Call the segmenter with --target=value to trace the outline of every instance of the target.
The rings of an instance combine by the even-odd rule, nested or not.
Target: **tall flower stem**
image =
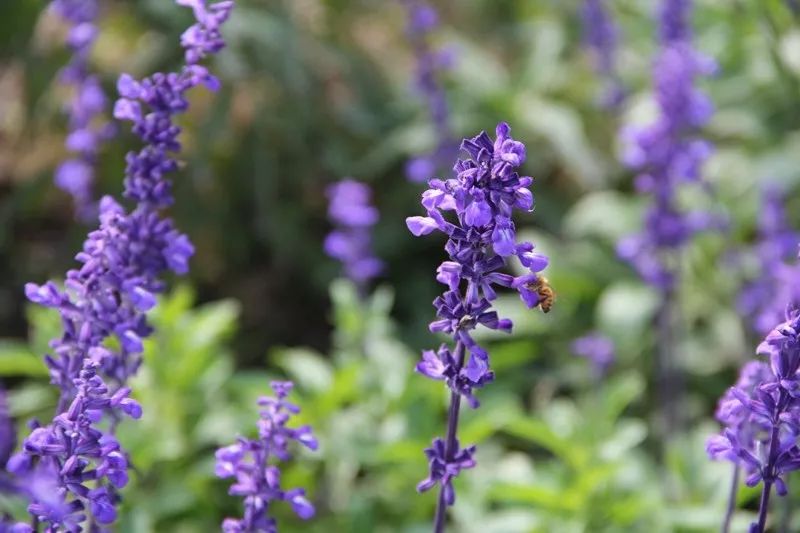
[[[772,428],[769,447],[769,458],[765,468],[762,493],[760,500],[757,527],[753,533],[764,533],[765,529],[769,505],[769,501],[771,489],[773,482],[774,470],[774,466],[777,460],[780,446],[780,421],[775,421]],[[780,394],[780,399],[777,406],[776,412],[780,413],[782,407],[786,402],[785,400],[786,394],[782,388]]]
[[[458,449],[457,433],[460,411],[461,395],[455,392],[451,392],[447,431],[447,437],[445,451],[445,455],[448,461],[452,461]],[[446,508],[445,487],[443,484],[440,488],[435,517],[434,522],[434,533],[442,533],[445,531],[446,519]],[[457,367],[459,370],[463,367],[465,356],[465,348],[462,342],[457,342],[455,350],[455,356]]]
[[[673,289],[667,289],[662,292],[662,302],[657,315],[657,343],[655,368],[657,385],[658,402],[661,412],[660,428],[665,438],[673,434],[675,429],[680,426],[679,413],[679,406],[683,393],[683,387],[679,369],[676,363],[674,342],[675,336],[675,293]]]
[[[739,465],[734,463],[731,486],[726,511],[721,528],[721,533],[729,533],[731,521],[736,507],[736,500],[738,489],[740,474],[740,470]]]
[[[760,500],[757,527],[754,531],[754,533],[763,533],[765,530],[771,489],[772,483],[767,481],[765,481],[763,486]]]

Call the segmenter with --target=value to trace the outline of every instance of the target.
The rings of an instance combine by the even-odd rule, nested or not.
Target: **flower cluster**
[[[425,100],[435,131],[437,142],[436,148],[432,152],[410,160],[406,168],[406,173],[409,180],[416,182],[423,182],[439,171],[446,170],[457,155],[457,147],[450,130],[448,106],[446,94],[439,80],[441,71],[451,68],[454,58],[452,50],[443,49],[435,50],[430,43],[430,33],[439,26],[438,12],[423,0],[401,0],[407,9],[407,36],[413,47],[416,63],[415,86],[417,92]]]
[[[688,21],[690,4],[688,0],[666,0],[661,11],[662,48],[655,62],[653,73],[656,97],[660,112],[655,122],[643,127],[626,128],[622,133],[627,145],[623,158],[626,165],[638,171],[636,186],[639,192],[653,195],[653,202],[646,211],[643,232],[623,239],[618,245],[618,254],[633,265],[645,281],[664,290],[670,289],[675,281],[669,253],[680,249],[698,231],[720,226],[721,221],[706,212],[682,212],[676,198],[680,184],[700,181],[700,167],[711,153],[712,145],[697,135],[697,130],[708,122],[714,110],[710,99],[693,85],[697,77],[711,74],[715,68],[714,62],[694,51],[689,40]]]
[[[78,531],[90,512],[95,522],[108,523],[115,519],[116,491],[127,482],[125,455],[112,435],[122,415],[139,418],[142,408],[128,396],[127,380],[139,369],[143,348],[142,339],[152,332],[145,315],[156,303],[155,294],[166,288],[160,278],[169,270],[181,275],[186,272],[193,248],[187,237],[176,230],[170,220],[162,217],[159,211],[173,202],[166,174],[178,168],[171,153],[180,150],[174,116],[188,108],[184,92],[201,83],[215,89],[218,81],[194,61],[220,48],[219,26],[229,15],[233,2],[219,2],[206,8],[204,0],[176,0],[193,8],[198,21],[182,38],[188,65],[178,74],[157,74],[140,82],[127,75],[121,76],[118,86],[121,96],[115,107],[115,117],[134,121],[133,131],[146,143],[141,151],[128,154],[124,194],[138,203],[130,213],[108,196],[100,201],[100,227],[89,234],[81,252],[76,257],[82,266],[68,272],[63,289],[52,282],[26,285],[26,294],[31,301],[60,311],[64,335],[50,343],[54,352],[46,357],[52,382],[62,390],[55,418],[49,425],[35,428],[25,441],[23,451],[9,462],[8,468],[20,479],[38,479],[53,487],[44,498],[32,492],[29,510],[39,521],[49,523],[54,530]],[[110,431],[101,430],[102,420],[107,420]]]
[[[605,375],[615,360],[615,348],[613,342],[608,338],[598,333],[590,333],[573,341],[571,348],[573,353],[578,356],[587,359],[591,364],[597,376],[601,377]]]
[[[606,85],[600,100],[602,107],[614,108],[619,106],[625,98],[625,91],[618,77],[616,69],[616,50],[618,42],[618,29],[611,16],[604,0],[584,0],[581,10],[584,45],[591,55],[595,70],[603,79]]]
[[[306,499],[304,488],[285,490],[281,489],[280,470],[273,460],[284,461],[292,459],[287,446],[293,441],[313,450],[317,450],[318,444],[309,426],[290,428],[286,426],[293,414],[299,413],[300,408],[286,400],[293,387],[292,382],[271,382],[275,397],[260,397],[258,404],[262,407],[258,424],[258,438],[253,440],[240,437],[235,444],[219,449],[216,454],[215,474],[221,478],[233,477],[237,481],[229,488],[229,494],[244,498],[244,516],[240,519],[227,518],[221,528],[227,533],[277,533],[277,522],[269,516],[269,505],[275,501],[288,501],[297,515],[303,519],[310,519],[315,513],[314,506]]]
[[[493,380],[487,352],[469,334],[479,325],[499,331],[510,332],[513,325],[509,319],[500,319],[491,302],[496,299],[495,286],[515,288],[529,308],[540,304],[540,289],[545,281],[538,273],[547,266],[548,258],[534,251],[533,243],[517,241],[512,214],[515,209],[531,211],[535,202],[529,188],[531,177],[520,177],[516,170],[525,160],[525,146],[511,138],[509,125],[502,123],[497,126],[494,142],[485,132],[473,138],[464,140],[461,147],[468,157],[457,161],[455,168],[458,177],[445,180],[432,179],[421,200],[428,216],[407,217],[407,226],[416,237],[440,230],[448,238],[445,249],[450,258],[438,267],[436,279],[448,288],[434,302],[438,317],[430,325],[431,332],[442,332],[452,337],[456,348],[452,351],[444,345],[435,352],[425,351],[416,371],[432,379],[444,381],[451,391],[451,408],[447,441],[438,438],[426,452],[430,463],[430,476],[417,487],[422,492],[440,482],[444,504],[452,506],[455,496],[451,482],[460,470],[474,465],[474,447],[460,449],[455,433],[461,396],[473,407],[479,405],[472,392]],[[516,255],[526,270],[525,274],[516,277],[499,271]]]
[[[764,482],[759,521],[751,527],[751,531],[758,533],[764,532],[769,495],[773,484],[779,495],[786,495],[785,475],[800,468],[800,449],[796,442],[800,432],[800,351],[800,310],[793,310],[787,313],[787,319],[772,330],[758,347],[757,353],[768,358],[768,364],[757,361],[751,362],[743,367],[739,380],[722,398],[716,416],[725,426],[723,434],[714,436],[707,442],[707,452],[711,458],[728,460],[743,467],[747,473],[746,484],[752,487]]]
[[[87,219],[94,215],[92,188],[94,177],[94,168],[100,143],[112,135],[113,127],[98,125],[98,118],[104,111],[107,101],[98,78],[89,72],[89,57],[97,36],[96,20],[100,9],[97,0],[53,0],[50,8],[71,25],[66,41],[72,52],[71,62],[61,71],[60,78],[62,83],[70,88],[73,94],[68,108],[70,133],[66,141],[66,148],[75,155],[62,162],[56,171],[55,180],[57,186],[70,194],[74,200],[78,216]]]
[[[116,490],[126,486],[128,479],[126,458],[115,438],[97,429],[96,425],[108,412],[121,413],[133,418],[139,418],[142,413],[140,405],[129,397],[130,388],[121,388],[112,394],[97,373],[97,364],[89,360],[74,381],[78,391],[68,409],[55,417],[50,427],[36,427],[25,441],[23,450],[9,461],[8,469],[22,480],[49,472],[51,479],[57,479],[48,501],[34,501],[27,510],[39,520],[70,531],[79,531],[79,524],[85,520],[85,500],[94,519],[101,524],[112,523],[116,518]],[[95,488],[88,487],[87,482],[98,482]]]
[[[762,335],[766,334],[774,325],[782,320],[787,305],[794,307],[800,305],[800,267],[796,260],[797,244],[800,240],[800,234],[791,229],[785,213],[783,193],[778,187],[770,185],[763,190],[758,223],[758,241],[754,248],[759,264],[759,276],[745,285],[739,295],[738,308],[743,315],[751,318],[753,330]]]
[[[383,266],[381,261],[374,256],[372,251],[371,230],[378,220],[379,213],[371,204],[371,191],[367,185],[351,179],[345,179],[328,187],[327,194],[329,202],[328,215],[335,228],[327,237],[324,243],[324,248],[327,254],[342,263],[346,276],[361,288],[380,273]]]

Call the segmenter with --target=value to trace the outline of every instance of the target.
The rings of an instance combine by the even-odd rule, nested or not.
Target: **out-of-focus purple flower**
[[[691,40],[692,35],[690,22],[691,18],[692,0],[662,0],[659,6],[658,14],[659,26],[659,35],[662,42],[666,44]]]
[[[408,217],[406,221],[410,231],[417,236],[439,231],[448,237],[445,248],[449,258],[438,267],[436,279],[447,288],[434,302],[438,318],[430,324],[430,331],[447,333],[456,345],[452,351],[444,344],[435,352],[426,350],[416,370],[430,379],[444,381],[452,393],[447,440],[437,439],[426,452],[430,465],[430,476],[417,487],[422,491],[440,485],[440,497],[435,527],[443,527],[445,507],[453,504],[455,497],[451,482],[460,470],[474,465],[474,447],[461,449],[455,436],[461,397],[473,408],[479,405],[472,391],[494,380],[487,353],[469,333],[480,325],[490,329],[511,332],[512,320],[499,318],[491,305],[497,296],[495,286],[516,289],[528,307],[536,307],[540,302],[539,288],[544,281],[538,273],[547,266],[547,257],[534,251],[534,244],[527,242],[517,242],[515,226],[512,217],[514,210],[531,211],[535,202],[529,187],[533,179],[519,176],[516,170],[525,160],[525,146],[511,137],[508,124],[499,123],[494,141],[485,133],[463,141],[462,148],[467,157],[455,162],[456,177],[447,180],[431,179],[428,188],[422,195],[422,203],[427,215]],[[511,257],[516,256],[528,272],[517,277],[501,272]]]
[[[615,360],[615,348],[613,342],[609,338],[597,333],[590,333],[573,341],[571,348],[574,354],[590,361],[595,372],[599,376],[604,376]]]
[[[603,107],[614,108],[619,106],[625,99],[625,90],[619,79],[616,68],[616,52],[619,36],[619,31],[610,14],[605,0],[584,0],[581,9],[581,15],[584,47],[589,51],[596,71],[603,79],[605,86],[600,101]]]
[[[792,310],[787,313],[786,321],[775,327],[758,347],[757,353],[767,357],[769,363],[751,362],[744,366],[738,382],[721,399],[716,415],[725,427],[722,434],[711,437],[706,445],[710,458],[728,460],[743,467],[747,473],[746,484],[753,487],[763,482],[758,521],[749,530],[755,533],[764,533],[770,493],[773,485],[780,496],[786,495],[785,475],[800,468],[800,449],[796,443],[800,432],[800,353],[800,311]]]
[[[741,313],[751,319],[753,330],[762,335],[766,334],[774,325],[782,320],[787,305],[794,307],[800,306],[800,266],[796,259],[797,246],[800,241],[800,234],[791,229],[785,213],[783,192],[776,185],[768,185],[763,190],[758,222],[758,240],[754,248],[759,265],[759,272],[757,277],[743,286],[738,299],[738,306]]]
[[[80,531],[83,521],[106,525],[116,519],[117,491],[127,483],[127,459],[112,433],[122,416],[140,418],[141,406],[129,396],[128,380],[139,368],[144,339],[152,332],[145,315],[156,303],[156,294],[164,290],[163,275],[169,270],[182,275],[193,252],[189,239],[174,228],[171,221],[161,216],[161,210],[173,203],[167,174],[178,167],[172,153],[180,150],[174,117],[187,109],[186,91],[200,84],[215,88],[219,82],[194,60],[219,49],[218,28],[230,12],[231,2],[221,2],[207,7],[203,0],[189,2],[198,18],[193,39],[184,40],[188,64],[179,73],[157,74],[140,82],[124,74],[117,85],[121,96],[115,107],[116,118],[134,121],[133,130],[144,142],[144,149],[128,154],[124,194],[138,205],[129,213],[109,196],[100,200],[100,227],[89,234],[80,253],[75,256],[81,267],[68,271],[63,289],[52,282],[25,285],[26,296],[34,303],[57,309],[62,317],[63,335],[50,343],[53,352],[45,357],[52,383],[59,386],[61,394],[53,421],[45,427],[36,426],[25,440],[22,452],[9,459],[7,467],[25,487],[35,480],[52,484],[52,490],[29,491],[29,513],[53,531]],[[110,422],[101,426],[103,418]]]
[[[342,263],[346,276],[362,289],[375,277],[380,274],[383,267],[382,261],[373,256],[371,230],[378,220],[379,214],[376,208],[371,205],[371,191],[367,185],[351,179],[345,179],[328,187],[327,194],[329,201],[328,217],[336,228],[327,237],[324,243],[324,248],[327,254]]]
[[[407,19],[406,34],[413,48],[416,61],[415,88],[417,92],[427,105],[429,114],[435,130],[437,145],[432,152],[411,159],[406,166],[406,175],[412,182],[425,182],[438,172],[449,171],[449,165],[457,157],[458,149],[450,128],[447,98],[440,81],[441,72],[451,67],[454,61],[454,52],[449,49],[434,49],[431,43],[430,35],[439,26],[439,17],[437,11],[423,0],[401,0],[407,11]]]
[[[10,456],[16,447],[17,439],[16,431],[14,423],[9,411],[7,398],[7,394],[4,388],[0,387],[0,470],[4,468]]]
[[[698,135],[698,129],[707,123],[713,113],[713,106],[709,98],[694,86],[697,77],[711,74],[716,69],[713,61],[695,51],[688,40],[690,33],[679,28],[688,28],[690,2],[666,0],[662,4],[662,48],[654,64],[653,75],[659,114],[655,122],[643,127],[628,127],[623,130],[622,137],[626,145],[622,160],[627,166],[639,172],[636,178],[636,186],[639,192],[652,195],[653,201],[645,213],[644,228],[641,233],[624,238],[618,244],[618,255],[632,264],[645,281],[664,290],[669,290],[676,281],[670,265],[670,255],[684,246],[695,233],[709,229],[722,229],[726,221],[707,213],[681,211],[676,197],[681,184],[700,182],[700,168],[712,151],[711,144]]]
[[[300,488],[282,490],[280,480],[280,470],[274,462],[279,461],[285,462],[292,459],[287,447],[293,441],[313,450],[318,449],[318,443],[309,426],[290,428],[286,426],[292,415],[299,413],[300,409],[286,399],[293,387],[292,382],[271,382],[275,397],[263,397],[259,399],[260,417],[258,424],[258,438],[253,440],[240,437],[235,444],[221,448],[216,453],[215,474],[221,478],[236,478],[228,493],[244,498],[244,516],[240,519],[227,518],[222,525],[222,530],[227,533],[277,533],[277,523],[269,514],[271,502],[287,501],[299,517],[305,520],[310,519],[315,513],[314,506],[305,498],[305,490]]]
[[[71,89],[72,97],[67,109],[69,117],[69,134],[66,141],[66,147],[74,156],[61,163],[55,174],[56,185],[73,196],[77,215],[83,219],[90,219],[95,215],[96,207],[92,193],[96,160],[101,142],[113,135],[113,128],[108,125],[99,124],[99,118],[106,108],[107,100],[97,77],[91,74],[89,67],[89,57],[98,33],[96,22],[99,11],[97,0],[53,0],[50,8],[70,25],[66,43],[73,53],[70,62],[61,72],[60,77],[62,83]]]

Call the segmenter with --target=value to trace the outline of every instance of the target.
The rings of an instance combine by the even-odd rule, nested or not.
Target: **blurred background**
[[[174,280],[154,314],[155,335],[147,342],[146,363],[132,388],[146,410],[143,419],[119,428],[137,471],[125,493],[119,531],[214,531],[223,517],[240,514],[240,502],[226,494],[227,482],[213,477],[213,450],[255,430],[256,400],[273,376],[295,379],[302,421],[314,424],[322,451],[301,454],[285,474],[284,485],[308,487],[319,516],[307,524],[280,510],[282,531],[401,532],[428,531],[436,495],[417,495],[413,487],[428,473],[422,449],[445,428],[445,388],[412,373],[419,350],[442,342],[427,331],[439,287],[433,276],[444,255],[440,238],[412,238],[404,217],[419,214],[422,185],[406,180],[406,163],[437,146],[436,131],[414,82],[415,59],[403,3],[389,0],[239,0],[224,33],[228,46],[210,65],[223,82],[219,93],[193,92],[190,111],[181,117],[184,166],[175,180],[176,203],[170,214],[198,248],[188,277]],[[798,229],[796,189],[800,175],[800,23],[784,0],[696,0],[694,45],[719,63],[719,74],[700,83],[717,108],[704,134],[717,149],[702,171],[707,190],[687,190],[682,202],[728,216],[727,231],[703,233],[682,254],[676,365],[684,371],[686,430],[666,441],[656,432],[653,378],[653,321],[660,297],[615,255],[616,240],[639,229],[645,200],[634,192],[631,173],[618,162],[620,128],[652,118],[651,66],[657,43],[652,0],[609,1],[620,31],[617,64],[626,99],[614,109],[600,103],[604,86],[583,43],[579,0],[465,0],[432,2],[441,17],[428,42],[452,58],[440,73],[455,138],[473,136],[505,119],[529,151],[523,172],[534,177],[535,212],[520,218],[520,231],[552,258],[546,273],[559,296],[551,314],[526,310],[514,293],[499,297],[498,309],[516,323],[513,337],[486,336],[498,380],[480,392],[482,408],[465,413],[461,441],[479,444],[478,467],[459,478],[453,532],[715,532],[724,513],[731,469],[706,459],[703,441],[719,429],[712,417],[716,403],[759,341],[736,302],[744,284],[762,275],[754,250],[762,187],[771,182],[785,191],[790,223]],[[41,358],[59,327],[57,315],[25,304],[23,283],[63,277],[91,226],[75,220],[70,197],[53,185],[53,170],[65,158],[66,94],[56,76],[68,59],[64,24],[38,0],[7,0],[0,7],[0,369],[20,429],[31,416],[46,419],[56,403]],[[192,14],[166,0],[108,1],[103,6],[91,64],[112,101],[120,72],[141,76],[176,68],[181,60],[178,39]],[[373,245],[387,268],[364,300],[321,248],[328,231],[326,186],[346,176],[370,184],[380,214]],[[120,123],[114,140],[103,145],[98,166],[98,192],[120,195],[125,153],[138,143]],[[602,377],[571,351],[572,340],[596,330],[614,341],[616,362]],[[757,494],[742,488],[733,530],[741,531],[752,518]],[[2,497],[2,510],[25,514],[20,502]],[[800,531],[800,517],[787,516],[788,531]]]

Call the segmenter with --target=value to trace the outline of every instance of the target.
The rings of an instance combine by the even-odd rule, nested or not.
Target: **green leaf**
[[[641,224],[641,208],[640,203],[632,200],[630,196],[616,191],[598,191],[586,195],[576,202],[566,214],[564,222],[564,228],[567,234],[576,238],[595,236],[615,241],[624,236],[637,230]]]
[[[501,483],[491,487],[488,497],[493,501],[507,503],[521,503],[550,510],[569,512],[576,512],[580,507],[579,502],[574,493],[565,492],[557,488],[547,488],[542,486]]]
[[[588,452],[573,440],[559,436],[544,422],[538,419],[523,416],[519,416],[505,426],[504,431],[512,435],[540,446],[569,464],[574,468],[578,468],[588,460]]]
[[[322,393],[330,389],[333,381],[333,370],[329,362],[324,359],[321,355],[309,349],[296,348],[283,349],[272,358],[287,372],[300,388],[318,393]]]
[[[26,344],[14,341],[6,340],[0,342],[0,376],[18,376],[41,377],[48,375],[46,367],[41,358],[32,352]]]

